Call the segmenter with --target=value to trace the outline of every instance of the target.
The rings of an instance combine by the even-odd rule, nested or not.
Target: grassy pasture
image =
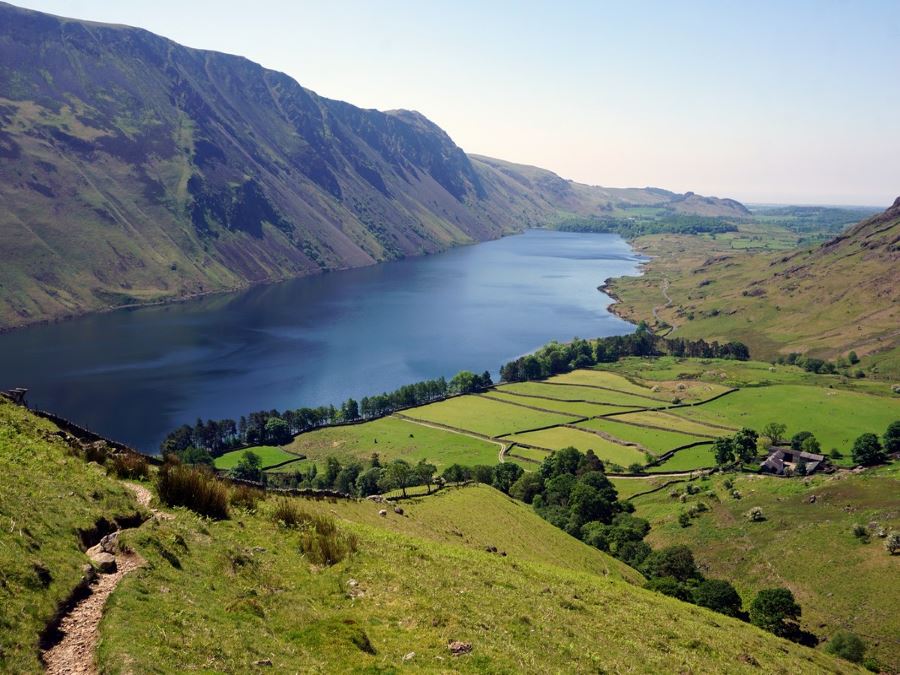
[[[626,583],[621,577],[637,579],[634,573],[540,520],[531,510],[486,488],[465,488],[403,503],[405,515],[377,516],[379,504],[300,501],[304,509],[332,514],[342,529],[357,536],[358,552],[327,568],[309,566],[298,551],[299,532],[275,525],[265,516],[270,505],[228,521],[209,522],[177,509],[175,519],[128,534],[124,540],[147,558],[151,564],[126,578],[110,601],[101,628],[99,670],[116,672],[124,662],[136,672],[253,670],[255,661],[270,659],[276,672],[395,671],[408,665],[403,656],[415,651],[413,667],[464,672],[592,672],[597,670],[659,672],[675,668],[697,672],[769,672],[782,667],[794,672],[835,672],[840,666],[834,659],[782,641],[739,622]],[[472,642],[472,654],[453,659],[446,648],[451,639]],[[752,654],[758,666],[746,665],[744,654]],[[160,552],[179,558],[176,568]],[[167,630],[158,630],[160,617],[166,617]],[[485,601],[485,589],[501,590]]]
[[[516,445],[507,452],[506,457],[509,458],[514,456],[533,460],[537,462],[542,462],[550,453],[546,451],[533,448],[528,448]],[[532,469],[536,468],[533,464]]]
[[[515,404],[530,406],[583,417],[593,417],[630,410],[634,408],[619,406],[613,406],[594,403],[570,402],[544,398],[536,398],[528,396],[521,396],[501,390],[493,390],[487,396]]]
[[[711,426],[678,415],[678,409],[670,411],[639,411],[615,416],[612,420],[642,424],[664,428],[688,434],[702,436],[711,436],[715,437],[732,433],[737,430],[736,426],[730,430]]]
[[[584,428],[601,431],[624,441],[637,443],[656,455],[662,454],[677,447],[704,440],[698,437],[682,433],[642,427],[615,421],[614,418],[589,420],[578,425]]]
[[[334,456],[343,462],[354,461],[367,461],[376,451],[384,462],[400,458],[415,463],[424,458],[441,469],[453,463],[470,465],[496,463],[499,451],[497,444],[469,436],[427,426],[394,417],[387,417],[362,424],[325,428],[298,435],[288,447],[290,451],[307,456],[311,461],[322,462],[329,456]],[[417,413],[421,408],[410,412]]]
[[[509,437],[509,440],[555,450],[571,446],[585,452],[590,449],[594,451],[597,456],[603,460],[626,466],[635,462],[643,463],[645,459],[643,454],[636,448],[620,445],[592,433],[566,427],[560,427],[544,430],[519,434]]]
[[[708,568],[709,576],[730,580],[748,602],[761,587],[786,586],[793,591],[802,607],[802,625],[818,635],[828,637],[841,628],[860,634],[873,654],[895,673],[900,667],[900,615],[895,611],[900,604],[900,586],[892,582],[900,569],[900,558],[888,556],[877,536],[864,543],[852,535],[853,524],[875,521],[887,529],[900,530],[897,496],[900,492],[900,464],[893,464],[857,475],[841,473],[830,476],[820,474],[801,480],[742,475],[714,476],[694,483],[715,492],[715,499],[703,494],[690,497],[686,505],[670,498],[667,490],[633,499],[637,516],[649,519],[652,529],[647,539],[654,547],[676,544],[690,545],[699,563]],[[712,509],[691,521],[690,527],[682,528],[677,521],[679,512],[700,500]],[[750,523],[743,514],[758,505],[767,520]],[[721,482],[729,477],[743,497],[735,501]]]
[[[659,398],[663,395],[658,392],[653,392],[651,388],[635,383],[623,376],[603,369],[580,369],[554,376],[547,381],[555,383],[603,387],[652,398]]]
[[[661,476],[641,478],[625,478],[612,476],[610,480],[616,488],[620,499],[628,499],[636,494],[646,492],[666,483],[671,482],[679,483],[684,481],[677,478],[666,476]]]
[[[767,423],[774,421],[786,424],[788,436],[803,430],[813,431],[826,453],[835,447],[847,456],[853,442],[861,433],[871,432],[881,435],[890,422],[900,419],[900,400],[837,389],[794,385],[781,385],[761,388],[747,388],[702,406],[678,409],[677,414],[690,419],[737,427],[746,426],[759,430]]]
[[[603,403],[615,406],[641,408],[654,407],[666,405],[666,401],[658,401],[626,393],[575,385],[555,385],[542,382],[522,382],[503,385],[497,390],[568,401],[587,401],[595,403]]]
[[[297,459],[297,455],[286,451],[280,447],[274,446],[256,446],[250,448],[233,451],[216,458],[214,464],[217,469],[226,470],[235,468],[239,463],[245,452],[251,451],[259,456],[261,460],[261,465],[263,469],[267,468],[274,465]]]
[[[521,407],[475,395],[448,399],[444,401],[405,411],[403,414],[411,418],[445,425],[492,437],[538,427],[568,423],[578,419],[578,416],[543,412]]]
[[[689,471],[697,469],[714,467],[716,465],[715,456],[711,449],[711,446],[703,445],[678,451],[670,458],[659,465],[647,468],[648,473],[675,471]]]

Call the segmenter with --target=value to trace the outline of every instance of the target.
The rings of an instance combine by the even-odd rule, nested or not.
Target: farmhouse
[[[803,467],[802,474],[807,475],[813,473],[818,469],[823,468],[826,462],[824,455],[817,454],[800,451],[795,451],[791,447],[785,448],[771,448],[772,452],[765,461],[761,463],[761,471],[781,475],[792,475],[798,471],[798,467]]]

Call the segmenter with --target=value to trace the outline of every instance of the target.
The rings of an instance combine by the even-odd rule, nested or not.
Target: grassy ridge
[[[792,672],[836,672],[850,669],[822,654],[779,640],[750,626],[636,587],[617,578],[559,566],[573,562],[569,554],[545,546],[544,553],[531,549],[528,515],[516,504],[506,515],[486,487],[409,504],[409,515],[379,518],[376,504],[347,505],[307,503],[307,507],[334,510],[343,528],[357,535],[359,552],[335,566],[317,569],[304,563],[297,550],[294,534],[273,524],[262,515],[244,514],[232,521],[205,523],[184,512],[154,528],[130,534],[128,541],[149,558],[151,565],[126,579],[114,596],[102,626],[100,667],[110,672],[160,670],[249,670],[257,661],[268,660],[278,672],[298,667],[317,673],[354,670],[391,671],[404,665],[425,670],[475,672],[560,672],[633,671],[750,672],[788,670]],[[474,549],[465,539],[480,532],[482,520],[499,537],[507,537],[507,556]],[[447,646],[452,639],[472,643],[471,655],[451,658]],[[512,524],[523,539],[517,550],[506,530]],[[179,569],[160,555],[159,546],[178,556]],[[543,556],[556,556],[556,562],[537,562]],[[481,538],[500,546],[492,534]]]
[[[716,497],[701,494],[690,498],[686,505],[670,498],[667,490],[633,499],[637,515],[651,521],[652,529],[648,539],[654,546],[685,543],[692,548],[699,563],[707,568],[710,576],[730,579],[746,600],[761,588],[784,584],[794,592],[803,609],[802,624],[818,635],[830,636],[840,628],[861,634],[876,657],[895,671],[900,665],[900,619],[895,609],[900,603],[900,591],[895,583],[900,559],[888,556],[877,537],[865,544],[852,535],[853,524],[876,521],[884,528],[900,529],[896,498],[900,491],[900,466],[896,465],[856,475],[843,473],[830,476],[819,475],[802,480],[784,480],[751,476],[730,477],[743,498],[736,501],[722,484],[726,477],[715,477],[695,484],[712,490]],[[711,508],[683,529],[676,520],[680,511],[701,500]],[[743,514],[756,505],[762,508],[766,521],[751,524]]]

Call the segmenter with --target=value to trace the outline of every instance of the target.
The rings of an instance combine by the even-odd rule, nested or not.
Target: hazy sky
[[[656,186],[757,202],[887,205],[900,193],[900,0],[829,2],[613,2],[376,1],[278,2],[271,0],[19,0],[16,4],[67,16],[136,25],[190,46],[236,53],[286,73],[322,95],[377,109],[406,108],[419,110],[445,129],[466,151],[541,166],[578,181],[609,186]]]

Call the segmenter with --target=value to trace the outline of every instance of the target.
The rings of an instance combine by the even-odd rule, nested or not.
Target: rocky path
[[[77,603],[63,619],[59,628],[62,640],[42,655],[47,672],[53,675],[92,675],[97,672],[94,657],[99,637],[99,626],[106,601],[122,579],[129,573],[143,565],[145,561],[136,553],[123,553],[115,551],[119,531],[105,537],[98,545],[86,552],[92,559],[100,561],[101,571],[89,585],[89,594]],[[152,497],[147,487],[125,482],[126,487],[132,491],[141,507],[149,507]]]

